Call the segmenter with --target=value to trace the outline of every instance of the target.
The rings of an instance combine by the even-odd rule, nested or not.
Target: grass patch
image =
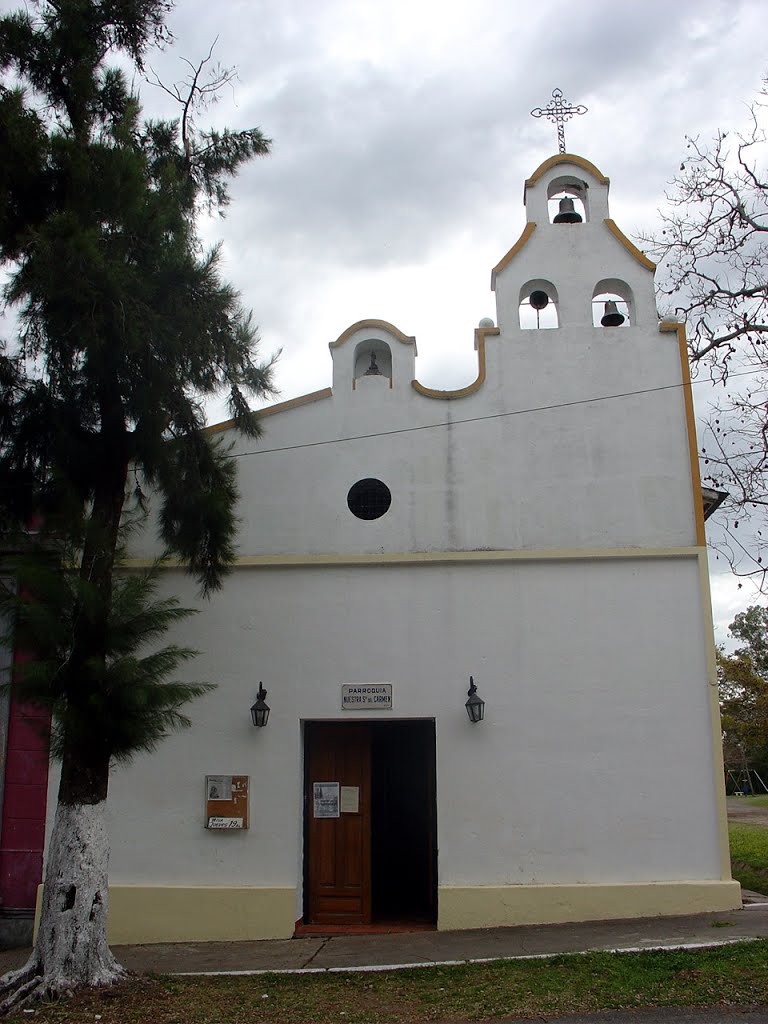
[[[768,894],[768,827],[738,822],[729,824],[729,830],[733,877],[739,881],[743,887],[761,893]]]
[[[749,806],[768,807],[768,794],[760,794],[756,795],[736,798],[740,801],[738,802],[743,802],[745,806]]]
[[[510,961],[371,974],[193,978],[141,978],[107,992],[83,994],[70,1001],[39,1007],[35,1021],[92,1024],[99,1014],[102,1024],[309,1024],[424,1024],[431,1021],[474,1020],[511,1016],[527,1017],[592,1012],[605,1009],[668,1006],[743,1006],[768,1003],[768,939],[700,951],[662,951],[625,954],[593,953],[582,956],[559,956],[537,961]]]

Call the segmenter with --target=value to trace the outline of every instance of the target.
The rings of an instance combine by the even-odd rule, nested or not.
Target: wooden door
[[[370,791],[371,761],[369,728],[364,723],[307,723],[306,730],[306,879],[307,893],[306,922],[312,924],[369,924],[371,919],[371,810]],[[318,817],[316,812],[323,813],[315,804],[315,783],[338,783],[340,800],[339,817]]]

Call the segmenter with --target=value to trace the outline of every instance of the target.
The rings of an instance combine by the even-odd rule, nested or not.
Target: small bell
[[[573,199],[566,197],[559,200],[559,211],[552,221],[556,224],[565,223],[582,223],[582,217],[575,209]]]
[[[542,310],[548,305],[549,299],[547,293],[542,290],[534,290],[529,297],[529,301],[532,308],[538,311]]]
[[[605,301],[605,309],[603,317],[601,319],[601,325],[604,327],[617,327],[622,325],[626,319],[624,315],[618,311],[616,302],[612,300]]]
[[[368,368],[365,372],[364,376],[375,375],[382,375],[380,370],[377,365],[374,350],[371,353],[371,362]]]

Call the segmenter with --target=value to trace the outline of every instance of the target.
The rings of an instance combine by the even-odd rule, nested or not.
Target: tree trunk
[[[42,911],[35,948],[25,967],[6,976],[0,985],[0,995],[10,993],[0,1007],[0,1013],[40,1000],[70,995],[76,988],[108,986],[126,977],[126,972],[116,961],[108,946],[106,932],[108,905],[108,872],[109,844],[105,822],[106,800],[93,804],[58,804],[47,857]]]
[[[25,966],[0,980],[0,1015],[38,1001],[72,994],[77,988],[110,986],[128,975],[111,953],[107,940],[109,842],[105,820],[111,751],[104,749],[97,733],[90,734],[85,744],[65,735],[57,807],[46,862],[41,916],[34,950]],[[88,688],[89,662],[105,660],[106,626],[111,604],[114,561],[125,487],[126,465],[120,462],[112,473],[112,480],[95,494],[89,532],[84,549],[80,573],[100,590],[102,602],[93,615],[81,613],[72,647],[70,673]],[[76,691],[67,696],[76,709],[83,696]]]

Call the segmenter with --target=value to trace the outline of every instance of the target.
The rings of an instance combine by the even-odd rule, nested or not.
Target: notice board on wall
[[[205,820],[207,829],[236,830],[248,829],[249,776],[241,775],[207,775],[205,779],[206,811]]]

